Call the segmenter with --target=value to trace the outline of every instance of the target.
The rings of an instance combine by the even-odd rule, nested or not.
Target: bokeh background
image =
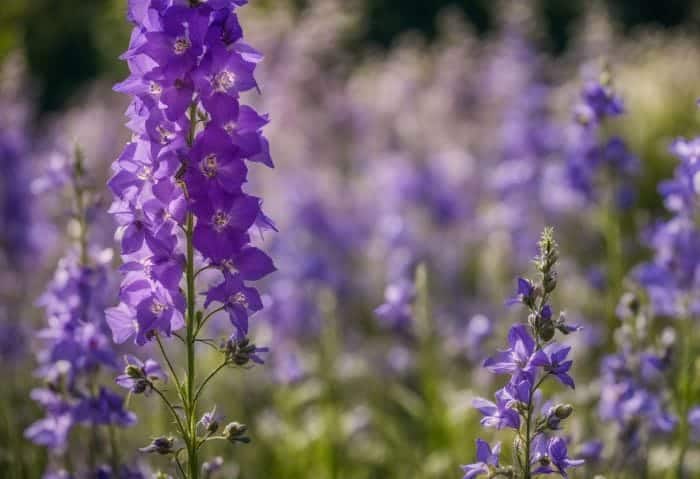
[[[258,75],[262,93],[250,99],[273,119],[267,129],[277,169],[261,173],[253,183],[281,231],[263,241],[280,269],[263,287],[267,307],[256,318],[257,341],[273,349],[265,367],[233,372],[217,382],[217,398],[228,417],[249,423],[254,443],[247,447],[214,449],[227,460],[223,477],[340,478],[460,478],[459,465],[472,462],[479,418],[469,403],[475,395],[488,396],[500,383],[479,368],[482,359],[505,342],[505,331],[519,313],[502,305],[513,293],[515,275],[529,272],[539,230],[550,222],[562,246],[561,285],[555,303],[586,327],[574,341],[576,392],[561,395],[577,408],[570,429],[573,445],[608,437],[602,456],[571,476],[638,477],[638,464],[611,470],[618,442],[614,425],[598,419],[600,360],[614,349],[615,307],[636,264],[652,256],[644,241],[649,226],[666,215],[656,186],[678,163],[667,151],[672,139],[700,133],[696,101],[700,96],[700,2],[691,0],[522,1],[254,0],[242,13],[248,41],[267,55]],[[23,438],[23,430],[41,414],[29,399],[29,390],[37,386],[34,333],[46,322],[36,301],[66,248],[68,223],[60,196],[36,193],[36,183],[80,143],[96,188],[103,191],[105,209],[110,199],[103,182],[127,138],[123,114],[128,100],[110,89],[128,73],[118,56],[127,46],[131,26],[125,21],[125,0],[4,0],[0,16],[0,127],[21,167],[6,170],[1,180],[3,333],[0,342],[6,384],[0,390],[0,477],[35,478],[55,459]],[[583,83],[609,70],[615,90],[624,99],[626,115],[604,125],[602,135],[623,137],[639,166],[627,179],[631,204],[621,209],[609,196],[620,178],[603,178],[592,201],[566,186],[560,172],[571,146],[569,132]],[[154,415],[155,399],[133,398],[129,406],[141,417],[138,425],[124,433],[125,455],[148,442],[150,436],[171,428],[164,413]],[[668,441],[659,438],[650,444],[649,478],[669,468]],[[416,306],[412,280],[418,263],[428,270],[427,296]],[[92,241],[105,248],[114,247],[113,226],[106,217],[95,230]],[[133,455],[144,468],[168,468],[168,464]],[[700,455],[691,450],[689,468],[700,475]],[[374,312],[383,303],[398,306],[386,316]],[[76,431],[75,449],[93,446]]]

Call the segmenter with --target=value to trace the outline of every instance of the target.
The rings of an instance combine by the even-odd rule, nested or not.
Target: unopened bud
[[[542,321],[537,330],[539,336],[543,341],[547,342],[551,340],[554,336],[555,332],[555,328],[553,323],[550,319],[549,321]]]
[[[555,407],[554,413],[557,417],[558,418],[563,420],[564,419],[568,418],[573,412],[573,407],[569,404],[560,404]]]
[[[139,449],[139,451],[147,453],[157,453],[162,455],[171,454],[174,450],[174,446],[175,440],[171,437],[160,436],[154,439],[150,444],[145,447]]]
[[[223,435],[225,438],[232,442],[236,442],[249,443],[251,439],[244,435],[248,430],[247,425],[236,422],[231,422],[224,428]]]

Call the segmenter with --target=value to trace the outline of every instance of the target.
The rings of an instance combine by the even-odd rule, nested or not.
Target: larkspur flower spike
[[[566,440],[553,434],[562,428],[562,423],[570,417],[574,408],[569,404],[546,405],[538,415],[535,411],[535,405],[539,402],[541,394],[539,388],[546,379],[552,378],[569,387],[574,388],[574,382],[569,373],[573,362],[567,359],[570,347],[552,342],[557,330],[565,334],[578,329],[566,324],[564,316],[555,321],[549,299],[557,284],[557,273],[555,267],[559,257],[559,249],[553,237],[553,231],[547,227],[542,234],[539,244],[539,253],[534,262],[540,278],[536,281],[518,277],[517,295],[512,302],[522,303],[528,310],[527,324],[512,325],[508,335],[509,348],[485,360],[484,367],[492,373],[510,375],[509,383],[495,393],[496,403],[480,398],[474,399],[473,405],[483,416],[481,424],[486,427],[511,429],[517,431],[513,446],[516,464],[504,465],[499,461],[500,443],[492,448],[480,438],[477,442],[477,462],[463,466],[464,479],[500,477],[530,479],[536,475],[556,473],[567,478],[567,469],[581,465],[584,461],[569,458]]]
[[[242,93],[259,89],[253,73],[263,56],[244,41],[236,10],[247,2],[240,0],[181,1],[177,0],[130,0],[127,16],[134,26],[129,48],[123,55],[132,74],[114,89],[133,97],[127,113],[133,137],[114,164],[109,186],[115,197],[111,210],[119,225],[119,235],[124,263],[119,305],[107,311],[107,318],[117,343],[133,337],[138,345],[157,342],[174,383],[180,404],[174,405],[161,385],[164,379],[159,366],[153,361],[131,360],[117,382],[135,394],[155,391],[170,411],[187,457],[186,474],[177,452],[173,457],[181,475],[195,479],[202,473],[199,460],[200,448],[219,427],[213,411],[199,420],[196,406],[202,403],[205,386],[221,370],[263,362],[262,355],[268,349],[256,346],[248,338],[251,317],[263,308],[261,296],[252,284],[276,270],[271,258],[252,243],[252,231],[275,228],[273,222],[262,212],[262,200],[246,191],[250,163],[259,163],[272,168],[268,143],[261,131],[269,119],[242,102]],[[220,314],[229,318],[231,330],[219,351],[221,362],[203,381],[197,381],[197,344],[213,342],[198,338],[206,326]],[[172,366],[163,340],[177,334],[186,346],[186,376],[180,380]],[[232,442],[248,443],[244,426],[232,422],[224,430],[224,438]],[[142,450],[164,454],[173,452],[172,436],[162,436]],[[206,271],[206,282],[197,280]]]
[[[57,457],[71,458],[69,435],[74,426],[91,427],[94,439],[102,439],[109,429],[131,426],[137,421],[135,415],[125,409],[124,398],[102,384],[101,371],[113,371],[117,366],[116,355],[108,335],[108,327],[104,319],[104,311],[110,291],[109,262],[111,254],[94,253],[99,250],[90,238],[91,225],[88,209],[95,200],[89,192],[81,151],[76,147],[74,162],[64,164],[64,175],[76,209],[71,214],[79,226],[73,246],[59,262],[56,272],[46,291],[39,301],[47,316],[48,324],[39,334],[43,341],[38,357],[40,367],[38,372],[46,386],[34,389],[30,396],[46,409],[46,417],[29,426],[24,435],[33,442],[46,447]],[[76,473],[91,478],[105,469],[97,470],[97,459],[105,459],[95,453],[92,459],[81,455],[72,459],[80,463]],[[133,472],[133,477],[140,478],[140,473]]]

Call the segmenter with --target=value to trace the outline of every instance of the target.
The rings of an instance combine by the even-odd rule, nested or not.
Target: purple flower
[[[534,358],[535,346],[535,342],[528,330],[527,326],[518,324],[511,327],[508,335],[509,349],[500,352],[484,361],[484,367],[493,372],[499,374],[517,374],[524,371],[526,372],[530,371],[533,365],[531,362]]]
[[[222,261],[230,258],[249,242],[247,231],[254,223],[260,212],[260,203],[258,199],[250,196],[242,195],[230,197],[224,194],[219,194],[211,198],[204,198],[195,202],[193,208],[200,220],[195,229],[193,241],[196,248],[206,257],[214,261]]]
[[[617,199],[617,208],[628,208],[634,200],[634,189],[630,187],[632,178],[639,173],[639,161],[628,149],[623,140],[617,136],[604,141],[600,136],[600,127],[606,119],[615,117],[624,113],[624,107],[621,99],[615,94],[610,85],[599,82],[587,82],[582,89],[581,101],[575,108],[576,123],[571,126],[571,136],[566,154],[566,168],[570,186],[583,197],[586,202],[590,203],[603,196],[597,191],[600,175],[605,174],[606,185],[611,188],[611,195]]]
[[[259,280],[276,269],[271,259],[261,250],[251,245],[250,229],[271,227],[272,223],[262,211],[261,200],[243,191],[249,175],[247,162],[260,162],[272,167],[267,141],[261,133],[269,118],[241,103],[241,94],[257,87],[253,72],[263,56],[244,42],[235,7],[246,2],[217,0],[192,5],[166,1],[129,3],[128,18],[135,25],[129,48],[123,55],[132,74],[114,89],[132,96],[132,102],[127,113],[133,138],[113,166],[114,173],[109,185],[116,197],[111,210],[119,223],[124,264],[120,304],[107,312],[108,321],[116,341],[121,342],[133,336],[137,344],[143,345],[160,332],[167,336],[184,325],[185,300],[179,288],[185,269],[185,245],[190,239],[206,270],[216,265],[224,279],[206,292],[208,307],[214,300],[223,304],[237,330],[243,335],[247,333],[249,315],[263,308],[259,293],[244,282]],[[193,216],[194,232],[185,239],[182,235],[189,214]]]
[[[506,303],[507,305],[516,304],[516,303],[531,304],[534,292],[534,286],[528,279],[522,278],[518,278],[517,283],[517,292],[516,296],[510,299]]]
[[[86,398],[76,405],[73,414],[77,422],[101,425],[108,425],[112,424],[124,427],[132,425],[136,422],[136,418],[134,414],[125,410],[123,397],[113,393],[104,388],[100,388],[98,396]]]
[[[230,137],[223,129],[213,126],[208,126],[198,138],[191,151],[193,165],[188,169],[185,177],[191,194],[197,196],[230,193],[228,194],[238,194],[247,178],[247,169],[239,148],[232,146]]]
[[[244,338],[248,332],[248,321],[250,315],[262,309],[263,305],[258,291],[254,288],[245,286],[239,274],[224,272],[224,281],[218,285],[210,288],[206,295],[205,307],[207,307],[213,302],[221,303],[228,314],[231,322]]]
[[[591,81],[585,84],[581,95],[582,101],[577,112],[581,120],[586,122],[599,121],[607,117],[611,117],[618,116],[624,113],[624,108],[622,100],[613,92],[611,88],[600,83]]]
[[[565,478],[568,478],[567,469],[582,465],[585,461],[578,459],[572,459],[568,457],[568,450],[566,442],[563,438],[559,437],[548,438],[540,433],[533,441],[531,462],[534,467],[533,474],[558,474]]]
[[[221,416],[216,414],[216,406],[214,406],[211,411],[206,412],[201,418],[198,422],[198,425],[202,427],[208,434],[214,434],[218,430],[220,422],[222,418]]]
[[[118,385],[129,390],[133,393],[149,393],[152,388],[155,381],[160,381],[167,382],[167,376],[164,372],[159,364],[153,359],[146,359],[144,363],[132,355],[126,355],[125,360],[126,366],[124,374],[118,376],[115,380]]]
[[[463,479],[473,479],[482,474],[489,474],[492,467],[498,468],[499,464],[499,458],[501,450],[501,443],[497,442],[492,448],[489,444],[481,439],[477,439],[476,444],[476,458],[477,462],[472,464],[461,466],[465,474]]]
[[[412,304],[415,297],[415,288],[411,282],[404,280],[399,281],[388,285],[385,291],[385,302],[374,310],[375,314],[390,327],[399,328],[407,326],[412,321]]]
[[[505,387],[496,391],[496,403],[480,398],[473,399],[473,406],[484,415],[480,422],[484,427],[511,428],[518,431],[513,447],[514,464],[501,471],[497,459],[493,459],[490,450],[481,449],[478,453],[479,462],[463,467],[467,478],[474,478],[482,474],[520,477],[554,473],[567,477],[567,469],[584,463],[568,457],[566,442],[560,438],[547,438],[543,432],[561,429],[562,422],[573,413],[572,405],[547,402],[541,407],[541,414],[533,416],[542,399],[540,387],[549,376],[554,376],[562,383],[573,388],[575,383],[568,373],[572,365],[572,360],[566,360],[571,347],[560,345],[552,341],[557,331],[565,335],[577,328],[566,325],[565,315],[561,313],[558,320],[553,320],[553,311],[549,301],[557,285],[557,273],[554,269],[559,256],[558,246],[554,240],[552,230],[548,228],[542,233],[539,245],[539,254],[534,261],[539,277],[537,282],[521,278],[518,282],[518,300],[528,307],[528,325],[516,324],[510,328],[508,336],[509,347],[484,361],[484,368],[496,374],[509,374],[510,378]],[[486,463],[487,456],[494,464]],[[500,469],[492,470],[491,464]],[[484,444],[478,443],[477,447],[482,448]]]
[[[545,372],[554,375],[561,383],[575,389],[574,381],[568,373],[573,362],[572,360],[566,360],[571,347],[567,346],[563,346],[555,343],[551,343],[533,357],[532,361],[532,365],[538,367],[542,367]]]
[[[67,412],[59,415],[50,415],[30,425],[25,431],[25,437],[34,443],[57,451],[61,451],[67,446],[67,437],[70,430],[74,424],[74,420],[71,412]]]
[[[484,415],[480,422],[484,427],[493,427],[497,429],[509,428],[518,429],[520,425],[520,417],[517,411],[511,407],[513,397],[504,389],[496,391],[496,404],[483,398],[476,398],[472,401],[472,405],[480,412]]]
[[[690,409],[688,413],[687,420],[690,427],[692,440],[696,442],[700,442],[700,406],[695,406]]]

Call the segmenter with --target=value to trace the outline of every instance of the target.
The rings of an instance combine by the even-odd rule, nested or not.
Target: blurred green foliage
[[[0,15],[0,60],[10,52],[20,48],[24,50],[32,76],[37,83],[41,111],[58,110],[88,81],[104,73],[116,79],[125,73],[124,66],[115,59],[128,40],[128,26],[124,20],[126,0],[5,0]],[[361,0],[359,4],[365,17],[364,30],[354,44],[388,46],[403,32],[417,29],[430,38],[436,33],[436,19],[439,12],[448,7],[459,8],[479,33],[484,34],[495,27],[496,8],[506,8],[509,3],[489,0]],[[628,28],[641,24],[653,23],[666,27],[674,27],[698,20],[692,13],[700,10],[700,0],[671,0],[664,2],[649,0],[604,0],[615,18]],[[556,53],[565,51],[572,32],[588,4],[585,0],[535,0],[537,15],[543,28],[542,47]],[[269,8],[281,0],[257,0],[254,4]],[[309,0],[287,0],[302,10]]]

